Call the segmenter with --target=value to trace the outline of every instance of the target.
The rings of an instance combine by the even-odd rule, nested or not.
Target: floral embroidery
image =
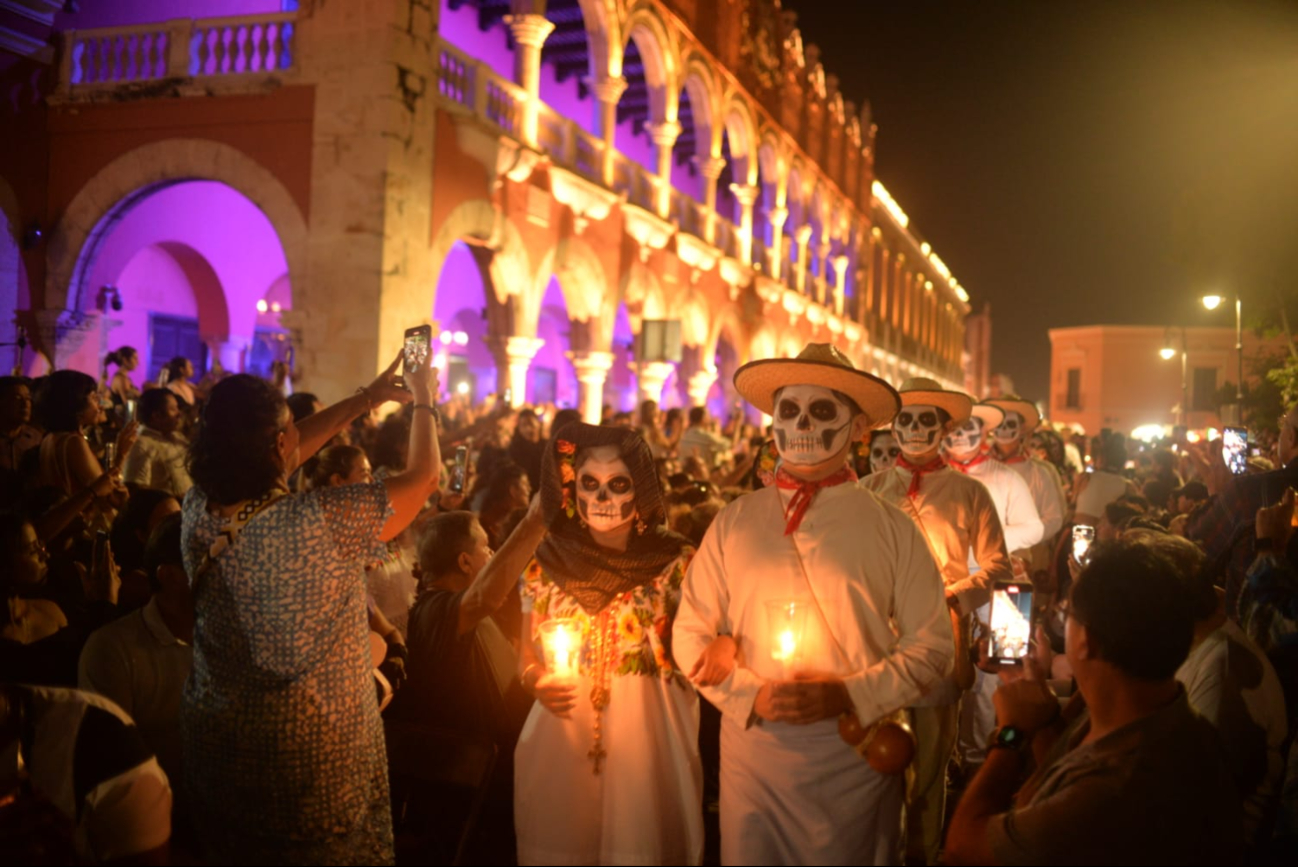
[[[565,440],[558,440],[556,446],[559,456],[559,464],[562,492],[563,496],[562,509],[569,518],[573,518],[575,514],[575,465],[576,443]]]
[[[623,644],[637,645],[643,640],[644,632],[637,611],[631,608],[626,608],[618,618],[618,635]]]

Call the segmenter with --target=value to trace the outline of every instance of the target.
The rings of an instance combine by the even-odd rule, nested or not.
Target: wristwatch
[[[1010,725],[1006,725],[998,728],[994,731],[989,742],[988,749],[1003,748],[1018,751],[1030,741],[1030,735],[1021,729]]]

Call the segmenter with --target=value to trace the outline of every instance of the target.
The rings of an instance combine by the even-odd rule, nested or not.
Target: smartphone
[[[990,616],[991,633],[989,647],[989,659],[994,662],[1007,663],[1017,663],[1027,655],[1032,634],[1032,612],[1033,590],[1031,583],[1009,582],[998,582],[993,587]]]
[[[126,399],[124,402],[124,423],[128,424],[135,421],[137,409],[137,399]]]
[[[1223,459],[1232,474],[1241,475],[1245,473],[1247,469],[1248,446],[1247,439],[1247,429],[1243,427],[1229,426],[1223,430]]]
[[[430,325],[421,325],[406,330],[404,335],[403,356],[403,375],[421,369],[428,361],[431,350],[432,333]]]
[[[1084,565],[1088,562],[1090,551],[1095,539],[1095,527],[1090,525],[1074,525],[1072,532],[1072,543],[1071,556],[1077,564]]]
[[[462,445],[456,448],[454,465],[449,486],[450,491],[454,493],[463,493],[466,479],[468,450],[468,446]]]
[[[104,449],[105,465],[105,469],[111,469],[115,463],[116,459],[116,451],[117,447],[115,442],[110,442],[105,444]]]

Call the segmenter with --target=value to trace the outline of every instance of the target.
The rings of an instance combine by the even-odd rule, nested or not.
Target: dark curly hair
[[[196,436],[189,449],[188,466],[195,483],[214,503],[228,505],[262,496],[277,482],[284,471],[276,449],[277,436],[282,429],[287,407],[284,397],[272,384],[252,375],[238,374],[224,379],[213,388],[202,415]]]
[[[49,374],[42,382],[36,404],[36,416],[39,423],[45,430],[52,432],[70,432],[80,430],[79,416],[84,408],[88,397],[99,388],[94,378],[87,374],[73,370],[58,370]]]

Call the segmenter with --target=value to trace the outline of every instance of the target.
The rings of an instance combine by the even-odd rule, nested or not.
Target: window
[[[1214,412],[1218,410],[1217,393],[1218,389],[1217,378],[1218,372],[1217,368],[1203,368],[1195,367],[1193,373],[1192,410]]]
[[[207,372],[207,348],[200,338],[197,319],[153,314],[150,318],[150,361],[148,378],[150,382],[156,382],[162,369],[172,358],[180,356],[188,358],[193,365],[195,382]]]
[[[1065,408],[1072,409],[1081,409],[1080,391],[1081,379],[1081,368],[1071,368],[1067,370],[1067,386]]]

